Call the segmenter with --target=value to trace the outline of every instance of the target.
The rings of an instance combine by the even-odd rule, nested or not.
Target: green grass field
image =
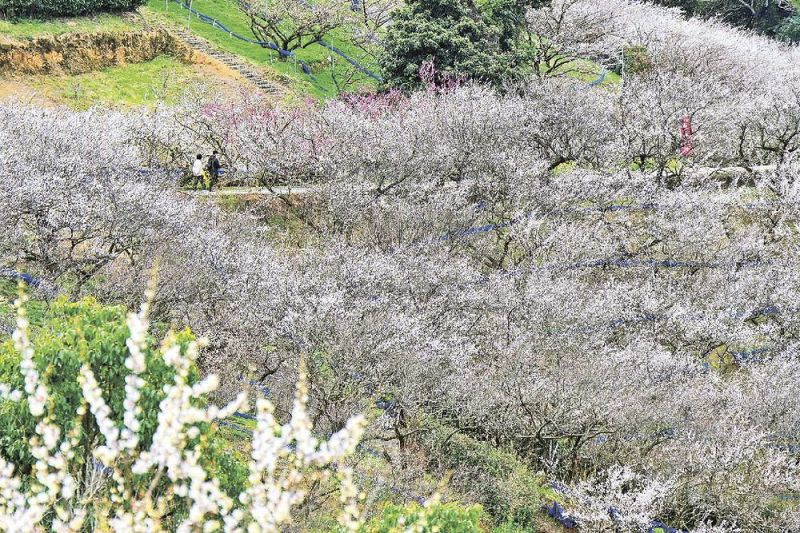
[[[33,76],[25,79],[25,86],[53,102],[65,104],[75,109],[85,109],[98,104],[125,106],[153,106],[160,102],[172,103],[176,101],[187,86],[196,84],[202,81],[202,74],[199,67],[185,64],[171,57],[161,56],[149,62],[119,66],[100,71],[77,75],[61,75]]]
[[[141,27],[129,18],[116,15],[104,14],[91,17],[82,17],[62,19],[53,19],[45,21],[33,19],[21,19],[13,21],[0,19],[0,34],[17,39],[30,39],[40,36],[58,35],[76,32],[95,32],[99,31],[118,32],[136,29]]]
[[[173,23],[191,27],[191,31],[215,44],[224,50],[237,55],[259,66],[270,69],[281,75],[288,76],[292,81],[292,86],[299,92],[312,95],[318,98],[335,97],[338,93],[334,79],[343,80],[354,74],[354,82],[347,90],[353,90],[360,85],[374,86],[375,82],[367,76],[356,72],[344,59],[317,45],[295,51],[297,56],[309,65],[315,80],[303,73],[299,65],[291,60],[280,60],[276,52],[234,38],[194,17],[189,19],[188,12],[172,0],[149,0],[146,5],[150,11],[165,17]],[[193,0],[193,9],[216,19],[232,31],[247,37],[253,38],[247,17],[237,8],[235,0]],[[364,58],[364,54],[350,43],[343,31],[329,36],[327,41],[355,59],[367,68],[376,71],[377,67]],[[329,57],[335,58],[332,67]]]

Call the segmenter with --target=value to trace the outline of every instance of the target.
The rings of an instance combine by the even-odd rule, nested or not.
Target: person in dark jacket
[[[207,169],[209,174],[209,191],[211,191],[213,187],[218,181],[220,173],[221,166],[218,155],[218,151],[214,151],[208,161]]]

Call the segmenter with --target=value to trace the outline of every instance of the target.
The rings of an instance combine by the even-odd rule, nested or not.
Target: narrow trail
[[[261,186],[241,187],[222,187],[210,192],[206,190],[197,191],[182,189],[182,192],[198,196],[249,196],[253,195],[270,196],[293,195],[305,195],[312,194],[318,190],[314,187],[307,185],[299,185],[297,186],[281,186],[265,187]],[[738,174],[747,175],[767,173],[776,170],[777,165],[758,165],[750,168],[740,167],[698,167],[690,170],[686,175],[707,178],[727,174]]]
[[[203,190],[196,191],[189,189],[184,189],[180,191],[191,196],[206,197],[243,196],[265,196],[306,195],[311,194],[316,191],[313,187],[303,186],[289,187],[291,186],[277,186],[273,187],[240,187],[220,188],[211,191]]]

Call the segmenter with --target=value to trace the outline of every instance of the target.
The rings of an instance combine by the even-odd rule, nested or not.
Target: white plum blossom
[[[0,260],[81,294],[137,305],[155,263],[161,276],[149,311],[159,323],[189,327],[212,340],[198,361],[204,379],[190,387],[184,374],[200,344],[184,353],[171,341],[159,352],[145,350],[147,308],[131,316],[123,419],[115,421],[89,367],[82,372],[84,398],[106,440],[94,453],[111,468],[160,469],[179,495],[194,502],[185,528],[217,521],[226,529],[281,526],[307,491],[297,478],[305,469],[325,467],[348,453],[362,430],[386,446],[407,479],[416,453],[431,477],[443,475],[445,449],[426,440],[438,426],[513,453],[531,469],[566,486],[575,499],[564,503],[590,523],[609,524],[609,505],[638,527],[663,515],[683,520],[672,527],[703,530],[784,531],[800,523],[794,500],[799,492],[800,403],[794,393],[800,374],[800,278],[799,49],[711,21],[687,20],[679,12],[629,0],[560,0],[528,12],[529,30],[541,43],[538,74],[500,93],[478,84],[422,93],[355,96],[301,107],[253,97],[187,95],[179,106],[132,113],[97,108],[84,112],[1,104]],[[241,404],[238,377],[247,374],[258,388],[268,385],[275,403],[259,400],[248,491],[239,499],[222,496],[189,443],[203,436],[197,427],[221,419]],[[271,188],[275,198],[223,202],[175,191],[176,174],[195,150],[220,149],[234,179]],[[178,374],[160,407],[158,438],[148,451],[137,441],[142,370],[150,356],[163,358]],[[0,388],[2,397],[23,401],[33,416],[47,420],[49,394],[24,337],[13,337],[22,356],[23,391]],[[71,484],[57,459],[35,471],[49,499]],[[453,472],[452,489],[469,501],[486,501],[471,466]],[[113,518],[120,529],[152,528],[156,518],[130,506]],[[66,437],[42,423],[37,458]],[[620,73],[595,86],[573,74],[602,67]],[[113,472],[115,505],[133,501],[122,472]],[[356,522],[355,491],[343,491],[343,525]],[[228,408],[198,407],[195,399],[216,389]],[[355,415],[380,402],[382,415],[366,429]],[[632,48],[648,58],[638,71],[620,63]],[[299,361],[306,361],[307,384],[293,394]],[[681,122],[690,118],[692,151],[686,154]],[[304,185],[304,195],[278,194],[277,185]],[[12,479],[2,479],[10,501],[22,501]],[[36,513],[24,501],[13,513]],[[348,433],[322,440],[344,426]]]

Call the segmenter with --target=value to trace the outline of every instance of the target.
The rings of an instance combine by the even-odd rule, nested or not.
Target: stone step
[[[236,71],[245,78],[253,83],[258,89],[271,94],[279,94],[281,87],[266,79],[249,65],[239,59],[235,56],[217,48],[207,41],[184,29],[176,27],[171,27],[166,29],[192,48],[218,61],[224,65]],[[158,25],[164,27],[163,22]]]

